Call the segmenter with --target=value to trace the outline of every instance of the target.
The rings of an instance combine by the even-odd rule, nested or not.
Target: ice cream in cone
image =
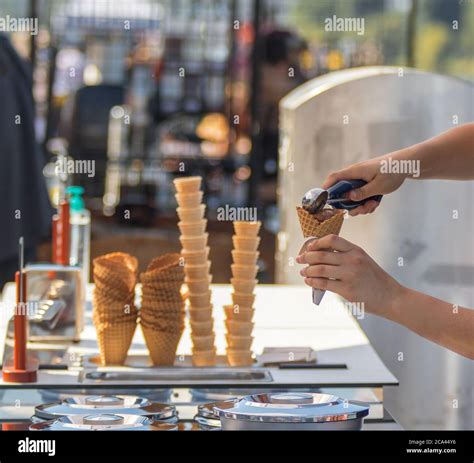
[[[317,214],[311,214],[301,207],[297,207],[297,212],[300,223],[301,229],[305,238],[312,237],[320,238],[327,235],[332,234],[338,235],[342,226],[344,218],[344,213],[342,210],[332,209],[325,209]]]

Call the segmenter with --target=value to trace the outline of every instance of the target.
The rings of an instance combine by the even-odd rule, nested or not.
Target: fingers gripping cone
[[[335,214],[322,222],[301,207],[296,207],[302,232],[305,239],[310,238],[321,238],[330,234],[339,235],[344,219],[344,212],[341,210],[335,210]],[[315,305],[319,305],[325,293],[323,290],[313,289],[313,302]],[[303,252],[307,245],[309,244],[310,240],[306,240],[300,252]]]

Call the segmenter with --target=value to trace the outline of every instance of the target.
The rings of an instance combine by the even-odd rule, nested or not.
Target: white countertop
[[[396,380],[383,364],[355,319],[346,311],[342,300],[334,294],[327,292],[320,306],[312,305],[310,288],[303,286],[275,285],[258,285],[256,289],[254,342],[253,349],[258,355],[266,347],[312,347],[317,353],[318,362],[327,364],[344,363],[348,365],[347,370],[301,370],[290,372],[276,369],[271,371],[275,381],[295,384],[299,382],[315,384],[397,384]],[[212,285],[216,338],[218,353],[225,353],[225,334],[223,305],[231,303],[231,285]],[[86,326],[80,343],[70,345],[69,352],[75,352],[96,354],[95,330],[91,322],[90,303],[86,312]],[[39,382],[50,386],[54,383],[61,384],[69,384],[76,373],[71,372],[39,370]],[[145,353],[146,349],[140,328],[136,330],[130,353]],[[189,354],[191,350],[190,330],[187,326],[178,348],[178,354]],[[4,308],[13,307],[14,295],[14,285],[7,285],[4,290],[3,297]],[[4,338],[7,317],[2,317],[0,328],[0,340]],[[93,285],[88,288],[89,302]]]

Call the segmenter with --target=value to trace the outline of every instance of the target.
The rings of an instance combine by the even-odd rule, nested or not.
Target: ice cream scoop
[[[331,206],[338,209],[343,209],[350,210],[360,206],[370,200],[374,200],[378,202],[382,201],[382,195],[371,196],[360,201],[353,201],[343,196],[350,191],[361,187],[367,183],[366,181],[358,179],[353,179],[351,180],[342,180],[333,185],[327,190],[320,188],[315,188],[308,190],[302,199],[302,207],[311,214],[315,214],[319,212],[327,205]]]

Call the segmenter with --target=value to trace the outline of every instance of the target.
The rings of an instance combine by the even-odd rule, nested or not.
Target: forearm
[[[430,296],[411,289],[402,287],[399,294],[394,300],[392,306],[383,316],[404,326],[425,338],[449,349],[463,356],[474,359],[474,310],[458,307]]]
[[[413,171],[407,177],[418,179],[440,179],[463,180],[470,180],[474,179],[474,125],[472,122],[450,130],[428,140],[401,150],[393,154],[393,159],[401,160],[419,161],[419,175],[412,175]]]

